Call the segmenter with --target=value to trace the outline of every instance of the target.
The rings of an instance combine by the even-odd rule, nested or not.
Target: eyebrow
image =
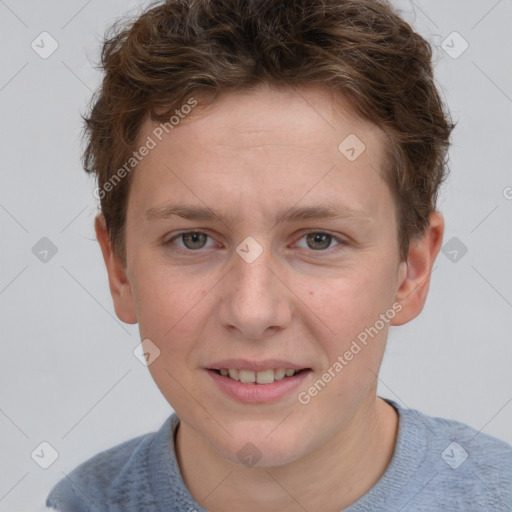
[[[368,213],[363,210],[355,209],[340,205],[324,205],[320,206],[300,207],[294,206],[280,212],[276,216],[274,220],[275,224],[311,219],[345,219],[359,221],[371,221],[372,217]],[[226,215],[207,207],[183,204],[169,204],[150,208],[144,214],[145,220],[162,219],[166,219],[176,216],[189,220],[200,221],[219,221],[227,225],[234,219],[232,216]]]

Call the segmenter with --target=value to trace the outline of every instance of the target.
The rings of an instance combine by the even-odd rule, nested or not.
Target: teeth
[[[274,379],[276,380],[280,380],[285,377],[286,373],[286,370],[282,368],[274,370]]]
[[[256,382],[256,374],[254,371],[248,370],[239,370],[239,378],[242,383],[252,383]]]
[[[229,378],[245,383],[249,383],[268,384],[272,383],[276,380],[281,380],[286,377],[291,377],[299,370],[279,368],[277,369],[269,369],[256,372],[256,371],[241,369],[220,369],[220,374],[224,376],[229,376]]]
[[[272,369],[268,369],[270,370],[258,371],[256,374],[256,382],[259,384],[268,384],[274,382],[274,372]]]

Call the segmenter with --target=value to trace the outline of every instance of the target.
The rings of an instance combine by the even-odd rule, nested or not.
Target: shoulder
[[[431,433],[430,439],[431,449],[441,450],[441,458],[447,465],[453,469],[460,467],[467,461],[478,467],[496,471],[501,469],[508,478],[512,478],[512,445],[491,435],[485,433],[457,420],[426,415],[422,413],[422,418]]]
[[[168,430],[171,419],[170,417],[159,431],[142,435],[124,442],[99,453],[82,463],[58,482],[49,494],[46,505],[67,512],[80,512],[104,510],[106,505],[116,504],[116,508],[108,508],[108,510],[123,510],[123,504],[133,504],[135,495],[140,506],[145,506],[147,510],[154,505],[149,487],[150,459],[150,448],[162,435],[163,431]]]
[[[402,408],[400,414],[411,431],[411,434],[425,437],[425,452],[420,471],[432,478],[431,493],[441,498],[455,510],[512,510],[512,445],[504,441],[480,431],[457,420],[427,415],[416,410]]]

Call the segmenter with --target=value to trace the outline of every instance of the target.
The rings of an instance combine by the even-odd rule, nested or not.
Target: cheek
[[[205,327],[209,317],[205,309],[209,302],[204,300],[209,288],[196,282],[195,278],[186,278],[173,272],[153,266],[151,271],[147,271],[147,279],[143,279],[143,273],[139,274],[137,305],[139,315],[139,327],[141,339],[150,339],[159,350],[159,356],[148,367],[153,379],[162,393],[175,409],[183,410],[190,406],[190,396],[198,396],[195,379],[191,378],[190,354]]]
[[[308,314],[311,319],[318,318],[322,321],[313,320],[310,328],[325,357],[322,362],[324,366],[323,371],[331,371],[326,377],[329,381],[328,390],[316,404],[320,404],[329,398],[344,404],[350,397],[361,396],[373,385],[384,354],[389,322],[383,321],[381,316],[390,310],[393,315],[395,311],[391,309],[393,301],[393,279],[389,269],[382,262],[373,262],[365,267],[361,266],[346,271],[344,275],[328,282],[310,281],[308,290],[303,292],[307,299],[308,309],[317,315]],[[388,321],[393,318],[388,314]]]
[[[148,257],[141,255],[135,263],[136,267],[134,274],[136,305],[145,317],[150,316],[154,319],[161,318],[169,322],[176,317],[183,316],[190,308],[193,303],[198,301],[209,287],[204,283],[200,283],[190,270],[177,267],[171,265],[160,257],[154,258],[149,253]]]
[[[382,263],[375,263],[365,267],[361,266],[341,270],[336,277],[325,279],[297,279],[295,289],[298,297],[305,297],[304,302],[308,307],[332,334],[347,335],[354,335],[361,329],[375,322],[391,305],[393,298],[394,282],[387,269],[383,268]]]
[[[149,339],[158,346],[163,355],[173,355],[166,358],[171,365],[177,362],[182,351],[190,344],[190,340],[196,337],[197,333],[202,327],[203,323],[208,317],[204,309],[208,302],[203,300],[211,287],[207,283],[192,276],[188,276],[182,271],[171,270],[168,266],[153,264],[141,265],[140,270],[136,272],[134,300],[136,309],[141,339]]]

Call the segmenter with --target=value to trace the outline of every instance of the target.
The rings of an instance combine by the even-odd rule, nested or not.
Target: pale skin
[[[211,512],[246,511],[340,511],[364,495],[384,474],[394,451],[399,420],[393,408],[376,395],[377,379],[388,335],[388,325],[307,405],[299,404],[296,392],[272,404],[243,404],[227,396],[212,385],[204,368],[222,358],[285,359],[313,369],[299,390],[306,390],[347,350],[357,335],[398,302],[401,306],[389,325],[403,325],[418,316],[426,301],[433,265],[442,243],[444,225],[441,213],[433,212],[425,235],[412,241],[407,259],[400,261],[394,198],[381,175],[386,139],[380,129],[354,115],[347,105],[335,111],[331,93],[322,87],[275,89],[265,85],[246,93],[221,95],[207,110],[192,114],[161,140],[137,166],[131,186],[126,221],[126,267],[113,252],[101,214],[96,219],[95,228],[107,268],[116,314],[124,323],[138,323],[142,339],[150,339],[160,350],[160,355],[149,367],[152,377],[181,420],[176,439],[177,456],[184,481],[197,502]],[[189,220],[177,216],[147,219],[146,211],[172,203],[207,207],[225,215],[227,220]],[[353,211],[344,217],[291,220],[276,224],[275,215],[292,207],[323,206],[327,203]],[[355,161],[349,161],[337,147],[350,134],[356,134],[367,148]],[[250,265],[236,253],[237,246],[251,235],[264,251]],[[255,467],[244,467],[236,453],[250,441],[262,454]],[[147,119],[139,132],[141,144],[157,125]],[[207,234],[194,242],[177,236],[183,230]],[[305,235],[320,232],[331,236],[323,246]]]

